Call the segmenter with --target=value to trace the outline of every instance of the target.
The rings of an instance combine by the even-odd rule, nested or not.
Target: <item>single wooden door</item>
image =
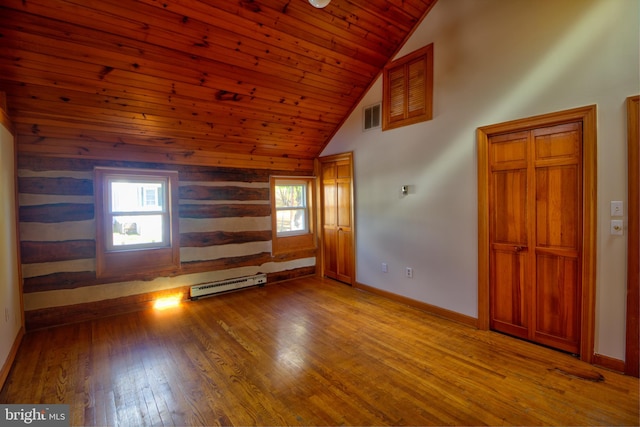
[[[579,353],[581,324],[582,178],[582,123],[576,122],[489,137],[489,161],[490,319],[490,328],[573,353]]]
[[[349,284],[353,284],[354,276],[354,269],[352,197],[352,167],[351,156],[341,156],[321,159],[321,173],[322,215],[324,275]]]

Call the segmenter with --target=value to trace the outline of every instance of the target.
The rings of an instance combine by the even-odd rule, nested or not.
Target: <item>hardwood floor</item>
[[[27,333],[8,379],[0,394],[0,403],[70,403],[72,425],[539,425],[639,425],[638,380],[591,366],[563,353],[487,331],[479,331],[329,280],[305,278],[190,302],[162,311],[150,310]]]

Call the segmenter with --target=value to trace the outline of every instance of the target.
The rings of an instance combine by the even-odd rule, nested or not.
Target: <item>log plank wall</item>
[[[190,285],[267,272],[268,283],[315,273],[316,255],[315,250],[276,256],[271,256],[271,216],[269,198],[269,178],[271,174],[304,175],[304,172],[174,165],[166,164],[20,156],[18,165],[21,260],[24,276],[24,292],[25,318],[27,329],[34,329],[129,311],[148,305],[158,296],[180,292],[187,298]],[[179,174],[179,215],[181,268],[165,277],[146,275],[134,278],[99,279],[95,274],[96,240],[95,204],[93,192],[93,170],[95,166],[103,166],[177,170]]]

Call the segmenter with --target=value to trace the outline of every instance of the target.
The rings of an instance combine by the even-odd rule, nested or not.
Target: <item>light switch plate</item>
[[[623,221],[621,220],[611,220],[611,224],[610,233],[612,235],[623,235]]]
[[[623,211],[623,202],[621,201],[611,201],[610,205],[611,207],[611,214],[609,214],[613,217],[623,216],[624,212]]]

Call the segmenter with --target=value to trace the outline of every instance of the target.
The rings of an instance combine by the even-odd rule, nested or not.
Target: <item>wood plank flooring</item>
[[[19,350],[15,364],[0,395],[0,403],[70,403],[72,425],[166,426],[170,425],[639,425],[638,380],[588,365],[568,355],[492,332],[480,331],[439,318],[392,301],[327,280],[305,278],[200,300],[162,311],[149,310],[28,333]]]

